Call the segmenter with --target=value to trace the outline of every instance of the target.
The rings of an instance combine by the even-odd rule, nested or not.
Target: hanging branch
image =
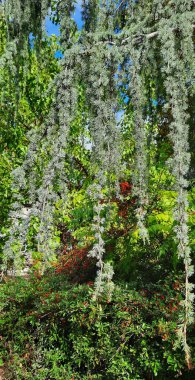
[[[9,238],[5,245],[4,256],[4,267],[6,267],[8,262],[13,261],[13,267],[20,269],[25,260],[26,252],[28,247],[28,258],[30,258],[30,249],[27,243],[27,235],[32,218],[38,218],[39,222],[37,227],[38,231],[35,237],[38,252],[41,253],[43,261],[47,262],[53,250],[57,250],[51,243],[54,232],[54,219],[55,205],[59,197],[58,193],[63,194],[65,199],[67,191],[66,186],[66,181],[64,177],[65,153],[69,132],[70,125],[74,119],[77,100],[77,78],[76,73],[75,54],[73,50],[69,55],[68,47],[70,46],[70,37],[66,33],[62,35],[62,44],[67,51],[64,59],[62,62],[62,69],[55,79],[56,85],[56,98],[51,109],[45,126],[41,127],[29,135],[30,143],[26,158],[22,166],[15,171],[15,180],[13,184],[15,188],[15,197],[16,201],[14,205],[15,211],[14,210],[9,214],[12,221],[12,225]],[[73,6],[61,8],[61,16],[64,23],[70,27],[71,22],[66,21],[70,18]],[[26,203],[26,197],[31,206],[27,216],[23,219],[22,215],[23,203]],[[41,175],[37,168],[40,164],[38,161],[38,152],[44,151],[45,162],[42,162]],[[15,248],[17,242],[19,249]],[[23,178],[23,182],[21,184],[21,178]],[[24,195],[20,194],[23,190]],[[41,139],[44,134],[45,138]]]
[[[173,121],[170,125],[170,137],[172,141],[174,153],[170,161],[171,168],[176,180],[175,187],[177,194],[177,199],[174,214],[174,218],[176,222],[175,232],[178,244],[178,257],[183,259],[185,271],[185,294],[183,303],[184,313],[181,317],[181,324],[178,333],[180,339],[183,345],[186,357],[186,361],[190,369],[191,366],[190,348],[187,343],[187,328],[193,321],[193,302],[194,298],[193,291],[193,286],[190,282],[190,278],[195,271],[191,263],[188,228],[188,215],[187,211],[188,205],[188,196],[187,189],[188,183],[187,178],[190,162],[189,145],[188,141],[189,137],[189,130],[187,109],[188,107],[188,96],[186,82],[188,73],[186,69],[186,63],[180,55],[180,52],[176,46],[176,36],[170,23],[169,29],[167,23],[162,23],[162,29],[159,37],[162,45],[161,52],[164,61],[163,72],[166,75],[165,84],[168,97],[168,104],[171,108]],[[185,53],[185,57],[193,51],[193,47],[191,44],[191,50]],[[181,24],[176,26],[183,31],[183,25]]]
[[[105,246],[104,242],[103,237],[105,218],[101,216],[101,212],[105,209],[106,205],[101,203],[102,197],[100,192],[99,197],[98,204],[94,206],[94,216],[93,221],[92,228],[95,234],[96,243],[94,245],[92,249],[89,253],[89,257],[95,258],[97,261],[96,266],[97,264],[98,269],[95,282],[95,287],[93,297],[94,300],[97,300],[105,292],[108,298],[110,299],[114,288],[114,284],[112,280],[114,273],[112,266],[108,263],[104,263],[103,258],[105,251]]]
[[[147,186],[148,178],[147,151],[147,139],[145,122],[143,112],[144,107],[145,103],[144,88],[141,71],[142,67],[142,50],[135,50],[133,44],[131,47],[131,55],[132,63],[130,66],[130,74],[131,80],[130,87],[131,85],[132,102],[134,109],[134,118],[135,126],[134,130],[135,142],[136,153],[135,160],[135,167],[133,177],[133,191],[134,195],[138,197],[138,207],[136,210],[137,224],[141,238],[142,238],[144,243],[149,240],[148,232],[145,226],[146,207],[148,203],[148,184]]]
[[[97,169],[95,177],[98,184],[94,186],[98,189],[94,207],[94,222],[92,227],[95,233],[96,242],[90,254],[91,257],[96,257],[98,269],[95,285],[94,299],[96,299],[106,289],[110,298],[111,292],[113,287],[112,278],[114,272],[110,264],[104,262],[104,242],[102,234],[104,229],[104,218],[101,218],[101,212],[105,206],[99,201],[103,198],[102,191],[107,184],[112,173],[116,173],[119,163],[118,140],[116,126],[116,119],[117,99],[115,78],[114,78],[118,62],[113,51],[111,52],[107,46],[102,49],[102,46],[96,44],[97,39],[99,39],[99,32],[112,34],[114,26],[112,18],[107,17],[113,6],[112,2],[102,1],[100,7],[96,1],[96,20],[94,14],[94,10],[88,2],[88,6],[84,1],[83,18],[85,22],[83,37],[83,43],[85,46],[85,38],[88,48],[87,50],[86,61],[83,66],[86,89],[87,102],[90,114],[89,121],[89,126],[93,145],[92,152],[92,163]],[[90,11],[93,22],[91,29],[88,23],[90,16]],[[85,33],[90,29],[90,33]]]

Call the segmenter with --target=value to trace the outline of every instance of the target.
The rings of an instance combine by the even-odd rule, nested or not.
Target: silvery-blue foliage
[[[50,244],[54,231],[54,217],[55,207],[60,195],[65,201],[67,192],[66,179],[64,175],[64,169],[69,132],[76,108],[78,92],[78,83],[82,83],[85,93],[88,122],[91,140],[92,164],[96,184],[88,190],[94,201],[94,217],[93,226],[96,242],[90,254],[97,259],[98,273],[95,286],[97,295],[103,291],[104,285],[112,287],[113,270],[110,265],[103,261],[105,250],[103,235],[104,229],[102,190],[109,182],[113,174],[118,178],[120,170],[120,130],[117,126],[116,114],[119,109],[118,94],[125,85],[134,113],[135,164],[132,173],[134,192],[138,199],[136,214],[140,233],[144,241],[148,239],[146,224],[149,200],[148,193],[149,167],[149,140],[144,109],[147,105],[146,80],[148,72],[152,81],[157,80],[160,69],[165,92],[164,107],[169,110],[172,118],[169,137],[173,148],[173,153],[169,161],[175,180],[175,189],[177,193],[177,200],[174,212],[174,218],[176,222],[175,235],[178,245],[178,257],[183,259],[185,271],[185,287],[184,314],[181,318],[179,333],[185,352],[188,365],[190,361],[190,354],[186,336],[187,326],[192,322],[193,302],[192,285],[189,280],[193,272],[190,254],[188,226],[188,174],[190,165],[189,142],[188,99],[194,92],[194,44],[193,40],[194,20],[194,0],[153,0],[149,1],[87,0],[82,1],[83,28],[78,37],[76,25],[72,17],[76,1],[66,0],[55,1],[61,27],[61,46],[64,56],[61,62],[61,70],[53,82],[56,88],[55,97],[48,119],[40,129],[33,131],[29,137],[29,149],[23,166],[15,171],[13,189],[15,196],[15,202],[10,216],[13,222],[10,231],[10,237],[5,246],[5,267],[10,260],[20,267],[28,250],[28,228],[33,217],[38,218],[37,247],[46,260],[53,250]],[[14,57],[28,46],[29,32],[41,39],[43,22],[50,4],[49,0],[40,0],[36,2],[32,0],[6,0],[5,11],[8,27],[8,39],[6,52],[1,60],[2,65],[9,61],[14,73],[18,70]],[[29,211],[24,210],[26,198],[31,205]],[[38,156],[40,151],[44,152],[41,164]],[[12,29],[10,25],[14,26],[14,34]],[[41,168],[39,173],[37,167]]]

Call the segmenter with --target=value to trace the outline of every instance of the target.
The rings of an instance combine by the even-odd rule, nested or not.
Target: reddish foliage
[[[128,215],[128,209],[126,206],[124,209],[124,207],[120,209],[119,208],[118,214],[119,216],[126,219]]]
[[[180,281],[175,281],[173,285],[174,290],[176,290],[180,289],[180,285],[181,286],[179,282]]]
[[[94,282],[92,281],[88,281],[87,284],[88,286],[92,287],[94,284]]]
[[[130,193],[132,188],[132,184],[130,184],[130,183],[126,181],[127,182],[121,182],[120,185],[120,189],[122,194],[125,195],[129,194]]]
[[[126,198],[128,199],[124,199],[122,202],[120,201],[117,202],[119,207],[119,210],[118,215],[123,218],[126,219],[127,219],[128,215],[128,211],[129,207],[135,204],[136,200],[135,198],[130,199]],[[120,185],[121,194],[125,197],[126,196],[131,195],[132,186],[133,185],[126,181],[125,182],[121,182]]]
[[[85,283],[85,282],[89,283],[90,280],[94,278],[95,272],[95,262],[92,258],[88,257],[89,250],[89,246],[84,248],[75,248],[71,251],[67,251],[65,250],[64,254],[56,268],[55,272],[58,273],[62,273],[67,276],[69,280],[75,283]]]
[[[136,201],[135,199],[133,199],[120,203],[118,203],[119,207],[118,215],[123,218],[126,219],[127,219],[129,210],[129,207],[134,205]]]
[[[45,293],[44,296],[46,298],[48,298],[50,296],[51,292],[47,292],[49,293]]]

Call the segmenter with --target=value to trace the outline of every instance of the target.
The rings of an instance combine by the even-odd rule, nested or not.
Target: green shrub
[[[98,303],[92,300],[92,289],[91,284],[79,285],[72,287],[67,284],[63,275],[56,275],[51,272],[41,278],[35,276],[28,279],[21,278],[8,280],[0,286],[1,311],[1,338],[0,343],[3,356],[5,372],[5,380],[60,380],[93,379],[111,380],[118,379],[131,380],[156,378],[160,380],[179,378],[193,378],[192,372],[188,375],[185,366],[184,355],[181,348],[175,347],[176,333],[179,304],[181,298],[179,281],[174,281],[167,286],[162,284],[153,290],[143,289],[140,293],[124,288],[116,287],[112,301],[108,301],[105,296]]]

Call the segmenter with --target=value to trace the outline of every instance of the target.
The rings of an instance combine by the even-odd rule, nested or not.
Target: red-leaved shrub
[[[55,272],[58,273],[62,273],[67,276],[68,280],[74,283],[83,283],[88,282],[94,279],[96,271],[96,265],[95,260],[89,257],[88,256],[89,251],[89,247],[79,248],[78,247],[69,251],[65,250],[56,268]]]

